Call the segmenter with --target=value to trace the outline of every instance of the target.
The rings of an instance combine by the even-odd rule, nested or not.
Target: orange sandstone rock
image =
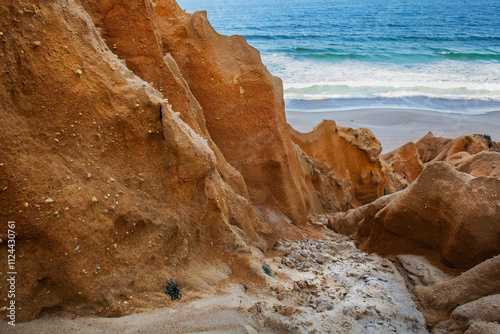
[[[115,2],[107,17],[104,12],[95,11],[92,19],[78,3],[57,0],[38,4],[38,10],[25,15],[19,12],[32,7],[32,2],[19,0],[0,6],[0,25],[12,27],[2,36],[0,72],[0,183],[0,216],[3,221],[16,221],[16,254],[19,258],[15,268],[24,275],[17,285],[16,299],[31,302],[23,304],[17,320],[24,321],[62,310],[82,315],[115,316],[166,305],[170,302],[163,293],[165,280],[175,277],[186,297],[215,292],[211,285],[226,279],[231,272],[253,279],[246,258],[252,245],[265,249],[271,230],[257,216],[247,196],[241,176],[226,163],[203,127],[203,115],[172,62],[167,60],[152,85],[144,80],[155,74],[146,62],[162,60],[160,51],[136,55],[134,45],[116,45],[137,73],[132,72],[111,52],[93,23],[102,13],[104,22],[134,26],[148,37],[146,50],[155,46],[149,39],[154,28],[147,25],[146,11],[137,8],[136,16],[123,16],[133,21],[120,21],[120,15],[131,15],[121,7],[134,5]],[[125,32],[103,23],[102,32],[119,41]],[[0,246],[0,253],[7,254],[7,245],[4,241]],[[33,47],[32,40],[41,40],[41,45]],[[111,2],[102,2],[106,9]],[[4,229],[0,237],[6,240]]]
[[[410,182],[413,182],[420,174],[425,167],[419,157],[417,148],[415,144],[410,142],[391,152],[381,155],[381,159],[387,162],[397,173],[401,175]]]
[[[481,152],[469,157],[456,166],[456,169],[461,172],[467,173],[475,177],[480,176],[500,177],[500,152]]]
[[[382,148],[379,142],[368,129],[352,129],[337,126],[335,122],[325,120],[308,133],[300,133],[290,128],[292,139],[302,150],[319,163],[328,165],[339,179],[352,184],[352,189],[344,189],[348,192],[352,191],[353,200],[351,206],[355,207],[371,202],[384,194],[384,187],[386,179],[379,157]]]
[[[181,10],[173,0],[158,0],[155,9],[164,54],[171,54],[176,61],[191,90],[203,109],[209,133],[226,158],[244,177],[253,205],[273,207],[282,212],[297,223],[305,223],[307,215],[305,200],[302,191],[305,187],[296,153],[287,130],[281,81],[270,74],[262,63],[258,51],[247,44],[243,37],[237,36],[228,37],[217,34],[208,21],[205,13],[199,12],[192,15]]]
[[[458,152],[466,152],[472,155],[489,149],[486,140],[481,136],[471,135],[467,135],[452,139],[436,137],[430,132],[415,144],[418,150],[419,156],[421,160],[424,164],[437,161],[446,161]]]
[[[468,269],[489,258],[500,253],[500,197],[500,179],[490,177],[481,177],[475,178],[469,175],[457,172],[448,164],[440,162],[429,165],[415,182],[399,194],[386,206],[377,213],[369,224],[362,224],[359,229],[365,233],[358,233],[358,238],[362,243],[362,249],[384,255],[390,254],[415,253],[426,250],[431,250],[440,254],[442,263],[453,268]]]

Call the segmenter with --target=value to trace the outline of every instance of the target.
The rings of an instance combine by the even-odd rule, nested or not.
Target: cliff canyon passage
[[[429,135],[382,155],[382,145],[370,129],[342,127],[333,120],[325,120],[305,134],[287,124],[282,82],[264,67],[259,52],[239,36],[223,37],[212,28],[205,12],[187,13],[172,0],[50,0],[4,0],[0,5],[0,246],[2,279],[0,283],[0,333],[369,333],[500,333],[500,144],[486,135],[468,134],[452,139]],[[183,298],[177,299],[165,293],[167,281],[174,279]]]

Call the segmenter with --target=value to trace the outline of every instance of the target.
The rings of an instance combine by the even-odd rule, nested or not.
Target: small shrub
[[[493,147],[493,144],[491,136],[486,134],[483,134],[483,137],[487,140],[488,144],[488,147],[491,148]]]

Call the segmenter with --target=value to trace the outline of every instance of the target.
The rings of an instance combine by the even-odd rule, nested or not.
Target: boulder
[[[480,152],[463,160],[455,167],[458,171],[469,174],[475,177],[482,176],[488,176],[493,177],[500,178],[500,152]]]
[[[407,180],[411,183],[417,178],[425,167],[419,157],[417,147],[414,143],[410,142],[397,149],[388,153],[381,155],[381,159],[388,163],[397,173],[401,175]]]
[[[359,227],[366,232],[358,232],[357,237],[362,243],[361,247],[366,251],[379,253],[385,255],[392,254],[413,253],[419,250],[429,250],[439,253],[443,264],[453,268],[468,269],[495,255],[500,254],[500,198],[500,179],[488,177],[475,177],[455,171],[448,163],[438,162],[429,165],[415,182],[401,192],[386,206],[375,215],[373,221],[367,221]]]
[[[353,200],[350,207],[357,207],[371,202],[384,195],[384,189],[386,178],[379,156],[382,149],[380,143],[368,129],[354,129],[337,126],[335,122],[330,120],[325,120],[308,133],[301,133],[289,128],[293,141],[318,164],[328,165],[339,179],[350,183],[352,187],[343,191],[351,191]]]

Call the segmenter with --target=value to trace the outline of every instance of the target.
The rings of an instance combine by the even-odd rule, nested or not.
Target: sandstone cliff
[[[247,189],[241,174],[228,164],[206,130],[202,110],[172,60],[162,56],[154,27],[146,17],[153,5],[147,1],[136,7],[118,2],[84,2],[92,17],[78,4],[61,0],[47,3],[13,1],[1,5],[1,34],[0,139],[1,216],[3,221],[16,221],[16,237],[17,271],[24,274],[18,285],[18,300],[30,300],[19,314],[19,320],[26,320],[59,310],[66,310],[82,314],[113,316],[166,304],[164,289],[165,281],[175,275],[180,284],[192,291],[215,291],[211,287],[245,264],[241,257],[250,252],[250,244],[266,250],[271,231],[256,214],[250,202]],[[7,244],[3,242],[0,248],[5,255]],[[130,27],[130,21],[136,26],[128,31],[122,27]],[[1,237],[6,240],[6,230],[2,228]],[[123,60],[112,53],[111,49],[119,53]]]
[[[248,44],[241,36],[228,37],[217,34],[208,21],[205,13],[187,14],[177,6],[174,1],[162,0],[156,2],[156,12],[164,54],[171,54],[178,64],[184,77],[203,108],[207,127],[209,133],[226,158],[244,177],[253,205],[273,208],[284,213],[296,223],[302,224],[306,222],[307,210],[303,190],[310,188],[304,181],[301,174],[298,157],[288,134],[285,116],[281,79],[272,76],[261,62],[259,52]]]
[[[83,0],[76,2],[59,0],[51,2],[10,1],[0,6],[1,105],[0,200],[2,220],[16,222],[19,271],[27,272],[19,286],[19,298],[33,302],[24,307],[19,320],[26,320],[59,310],[106,316],[114,316],[167,304],[163,290],[165,281],[173,277],[194,296],[202,292],[214,292],[212,286],[239,274],[255,278],[246,259],[253,249],[265,250],[279,237],[296,233],[290,222],[305,225],[308,211],[344,210],[352,198],[338,190],[344,183],[319,166],[291,141],[286,122],[280,80],[271,76],[262,64],[258,53],[241,38],[220,36],[212,29],[204,13],[187,14],[173,1],[140,1],[136,2]],[[6,251],[7,243],[0,243],[1,252]],[[7,239],[2,229],[0,238]]]
[[[323,174],[329,173],[336,178],[336,188],[332,193],[343,194],[336,206],[344,210],[369,203],[384,195],[389,187],[392,191],[399,191],[409,184],[400,177],[392,176],[392,168],[388,168],[379,158],[382,148],[380,143],[368,129],[354,129],[337,126],[333,120],[325,120],[308,133],[301,133],[289,128],[293,141],[308,155],[314,160],[317,166],[321,166]]]

